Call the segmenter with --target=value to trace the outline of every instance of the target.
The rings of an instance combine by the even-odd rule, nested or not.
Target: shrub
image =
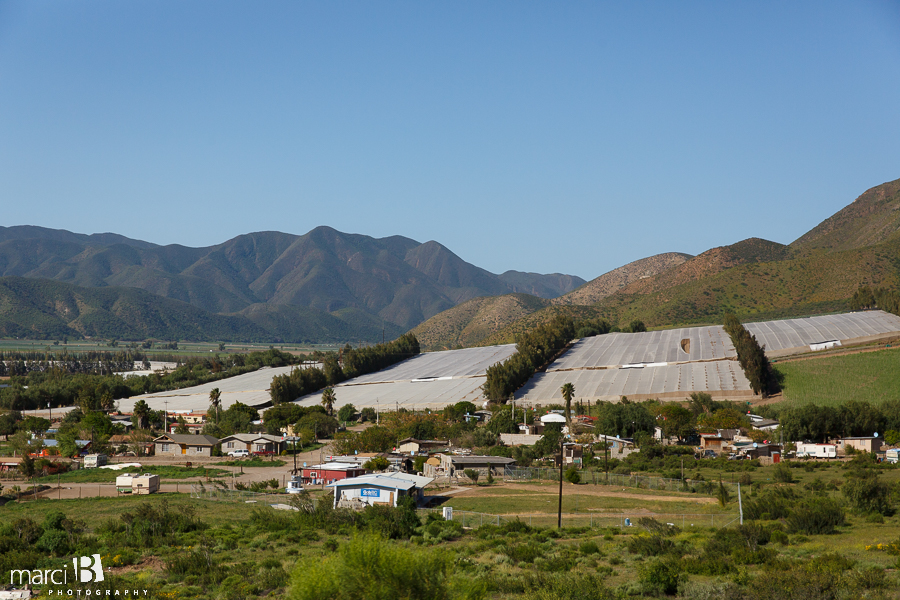
[[[477,484],[480,474],[479,470],[473,469],[464,469],[464,473],[472,482]]]
[[[793,476],[790,467],[784,463],[780,463],[774,467],[773,476],[776,482],[783,483],[793,483]]]
[[[599,554],[600,552],[599,546],[592,540],[588,540],[580,544],[579,550],[583,555]]]
[[[890,485],[880,480],[877,472],[870,470],[860,470],[851,471],[847,476],[847,481],[842,488],[842,494],[856,511],[862,513],[876,513],[887,516],[892,515],[894,511],[892,499],[892,490]]]
[[[837,501],[827,498],[815,497],[806,500],[795,506],[792,510],[786,521],[789,533],[803,533],[808,535],[825,534],[833,533],[837,527],[844,524],[845,518],[843,509]]]
[[[639,567],[639,581],[646,592],[658,594],[675,594],[678,589],[679,583],[684,580],[681,570],[680,562],[675,559],[661,559],[652,562],[645,566]]]
[[[566,470],[564,475],[565,479],[571,483],[576,484],[580,483],[581,479],[581,475],[577,468],[573,465]]]
[[[481,596],[480,590],[473,589],[452,593],[450,584],[451,562],[448,554],[387,544],[381,538],[366,536],[355,538],[341,547],[335,556],[327,557],[311,557],[299,563],[293,574],[291,587],[286,597],[295,600],[329,600],[343,598],[362,598],[374,600],[393,600],[397,598],[431,600],[443,600],[458,596],[476,598]]]

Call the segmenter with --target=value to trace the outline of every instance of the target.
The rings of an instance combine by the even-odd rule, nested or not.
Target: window
[[[161,451],[164,452],[169,452],[169,444],[165,443],[164,443],[162,444],[161,445]]]
[[[233,448],[234,446],[234,442],[228,442],[226,447],[229,448]]]

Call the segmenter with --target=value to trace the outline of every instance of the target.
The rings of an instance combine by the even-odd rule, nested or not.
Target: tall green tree
[[[216,422],[218,425],[219,419],[219,410],[221,403],[221,393],[218,387],[211,389],[209,394],[210,404],[214,407],[216,415]]]
[[[132,413],[132,420],[134,428],[141,430],[149,428],[151,410],[148,404],[142,399],[135,403]]]
[[[575,389],[573,383],[568,382],[561,386],[560,390],[565,402],[565,411],[566,423],[569,433],[573,433],[573,430],[571,420],[571,403],[575,393]]]
[[[336,397],[333,387],[328,387],[323,390],[321,400],[321,404],[326,410],[329,416],[332,416],[334,403],[336,402]]]

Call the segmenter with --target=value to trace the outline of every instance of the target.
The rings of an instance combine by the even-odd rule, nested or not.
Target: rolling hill
[[[139,340],[153,338],[170,340],[271,341],[274,335],[246,318],[213,314],[183,302],[159,297],[143,290],[131,288],[85,288],[57,281],[9,277],[0,278],[0,337],[53,339],[89,337]]]

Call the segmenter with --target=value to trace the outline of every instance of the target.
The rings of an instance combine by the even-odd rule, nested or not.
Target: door
[[[181,449],[181,453],[182,455],[186,455],[187,453],[187,448],[186,446],[182,446]]]

